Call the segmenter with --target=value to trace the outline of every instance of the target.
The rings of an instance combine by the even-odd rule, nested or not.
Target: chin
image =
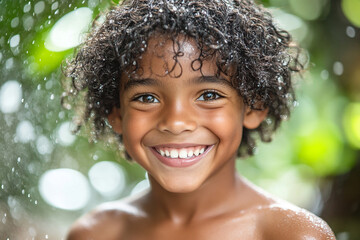
[[[199,184],[192,182],[187,183],[189,184],[180,181],[176,181],[172,182],[167,181],[166,183],[161,184],[163,188],[169,192],[176,193],[190,193],[198,189],[200,189],[199,188],[201,184]]]

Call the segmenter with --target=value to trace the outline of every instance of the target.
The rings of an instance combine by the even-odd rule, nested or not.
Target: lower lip
[[[154,148],[150,148],[151,150],[158,159],[164,164],[171,167],[177,167],[179,168],[184,167],[188,167],[193,165],[199,162],[202,158],[206,156],[208,152],[212,149],[213,145],[212,146],[208,146],[204,153],[198,156],[197,156],[190,158],[184,158],[186,159],[180,158],[170,158],[162,156],[161,154],[157,152]]]

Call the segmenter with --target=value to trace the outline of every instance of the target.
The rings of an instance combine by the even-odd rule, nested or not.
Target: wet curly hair
[[[251,0],[126,0],[109,10],[103,23],[93,29],[86,40],[78,49],[74,58],[68,63],[66,74],[71,85],[66,91],[66,95],[79,96],[83,91],[82,102],[85,96],[85,110],[78,127],[90,122],[96,137],[102,136],[108,127],[107,117],[115,105],[119,107],[119,92],[122,82],[121,76],[123,72],[136,71],[139,67],[139,61],[147,46],[148,39],[154,34],[172,36],[173,41],[177,42],[177,36],[182,35],[195,39],[200,53],[196,60],[201,66],[195,70],[201,70],[202,61],[210,57],[215,57],[218,70],[218,74],[223,73],[229,75],[232,85],[243,99],[245,104],[256,110],[268,109],[267,119],[256,129],[244,129],[242,141],[238,156],[251,155],[255,147],[256,132],[262,141],[270,141],[272,134],[282,120],[288,118],[290,110],[295,98],[291,80],[294,73],[301,71],[303,67],[299,62],[299,48],[293,45],[291,38],[288,32],[278,29],[274,23],[271,14]],[[179,57],[180,52],[173,55]]]

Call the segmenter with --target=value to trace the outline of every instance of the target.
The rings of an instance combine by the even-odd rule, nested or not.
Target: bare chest
[[[262,240],[262,231],[255,218],[249,217],[233,218],[224,218],[208,220],[200,224],[195,224],[184,226],[178,225],[171,223],[155,224],[148,222],[138,223],[131,226],[129,225],[123,235],[120,239],[133,240],[141,240],[145,239],[150,240],[169,240],[167,239],[178,240],[188,239],[191,240],[234,240],[238,239],[245,240]]]

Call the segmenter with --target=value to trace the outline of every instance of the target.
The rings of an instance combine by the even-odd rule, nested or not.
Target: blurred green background
[[[77,218],[101,202],[117,199],[134,193],[148,186],[145,172],[135,164],[123,161],[113,147],[101,142],[90,143],[86,137],[71,135],[73,112],[60,107],[61,91],[61,64],[72,56],[74,48],[78,45],[94,18],[114,4],[112,0],[42,0],[36,1],[0,0],[0,203],[0,239],[63,239],[70,224]],[[310,57],[307,73],[295,79],[297,98],[291,118],[283,124],[271,144],[259,144],[254,157],[236,162],[239,172],[271,193],[306,208],[325,219],[333,229],[340,240],[360,239],[360,32],[360,0],[264,0],[260,2],[270,9],[279,26],[289,31]]]

